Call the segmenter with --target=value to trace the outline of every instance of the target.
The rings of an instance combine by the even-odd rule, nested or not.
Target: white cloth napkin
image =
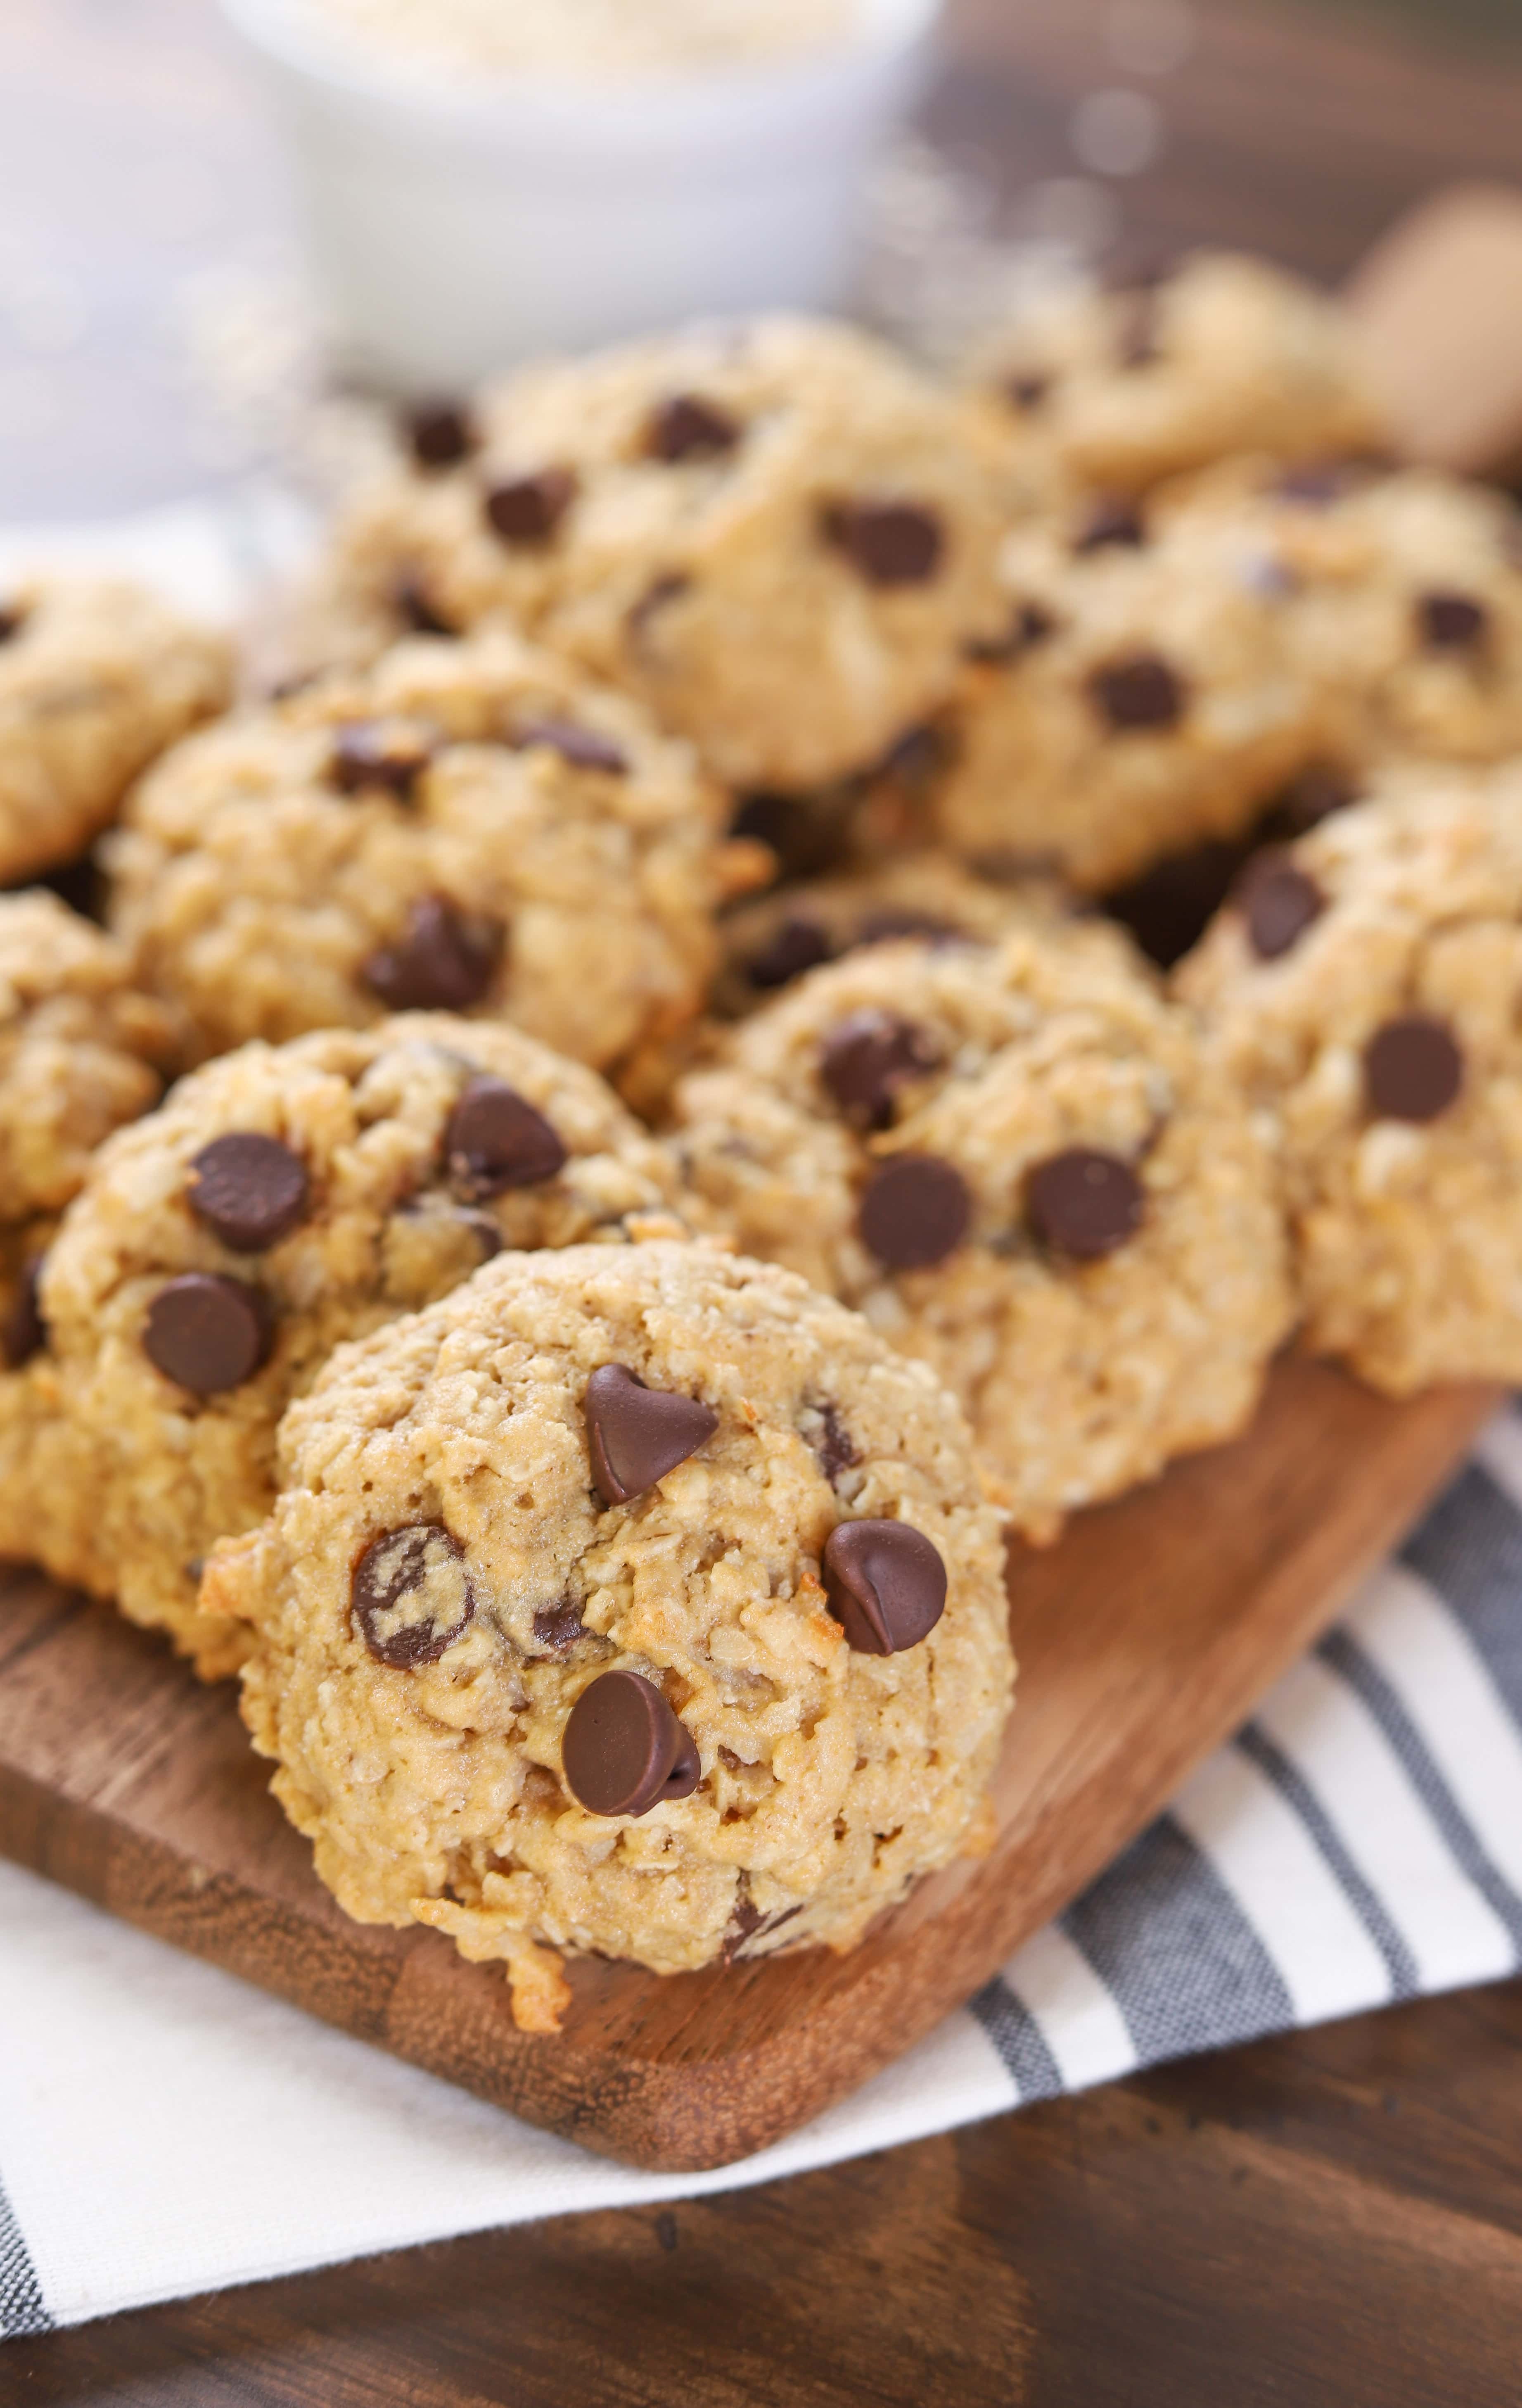
[[[1464,1472],[1396,1559],[1369,1583],[1340,1627],[1274,1689],[1248,1727],[1193,1776],[1172,1809],[1063,1916],[911,2055],[812,2125],[747,2163],[706,2176],[646,2176],[589,2156],[126,1928],[16,1868],[0,1864],[0,2335],[35,2331],[164,2299],[553,2213],[661,2200],[761,2182],[897,2143],[1167,2058],[1515,1972],[1522,1963],[1522,1415],[1513,1409],[1494,1422]],[[160,551],[117,536],[112,556],[132,566],[172,560],[180,598],[206,596],[207,572],[233,599],[248,552],[247,519],[227,555],[208,514],[178,512]],[[0,574],[19,549],[0,538]]]

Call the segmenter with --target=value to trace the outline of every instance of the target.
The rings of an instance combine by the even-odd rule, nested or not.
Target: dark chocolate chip
[[[477,434],[468,410],[457,403],[436,400],[412,409],[405,422],[405,433],[413,460],[421,468],[431,470],[454,466],[469,456],[477,446]]]
[[[1145,523],[1138,506],[1125,497],[1111,495],[1097,499],[1074,537],[1073,550],[1081,556],[1107,548],[1142,548],[1147,539]]]
[[[819,1433],[814,1442],[814,1449],[827,1480],[833,1488],[843,1472],[857,1464],[860,1459],[859,1453],[833,1403],[827,1402],[819,1408]]]
[[[775,1932],[803,1913],[803,1903],[764,1914],[756,1905],[745,1886],[747,1876],[742,1874],[741,1883],[725,1936],[722,1954],[724,1964],[731,1964],[746,1956],[747,1942],[754,1938]]]
[[[451,1182],[457,1192],[475,1202],[515,1189],[536,1185],[555,1178],[567,1161],[567,1149],[550,1122],[510,1084],[485,1075],[468,1084],[452,1110],[445,1132],[445,1154]]]
[[[964,1182],[953,1165],[932,1155],[904,1154],[890,1158],[875,1170],[862,1194],[857,1224],[864,1244],[887,1268],[900,1270],[932,1267],[950,1255],[966,1236],[972,1218],[972,1198]]]
[[[1114,730],[1124,732],[1153,730],[1175,726],[1183,717],[1187,703],[1187,690],[1181,677],[1158,654],[1140,652],[1113,662],[1092,673],[1088,687],[1098,709]]]
[[[745,972],[748,984],[758,992],[771,992],[787,985],[808,970],[833,958],[833,952],[828,933],[818,923],[801,917],[790,917],[783,922],[767,943],[747,962]]]
[[[1006,380],[1003,389],[1007,398],[1019,412],[1026,413],[1038,409],[1049,394],[1052,380],[1045,373],[1031,371],[1015,374]]]
[[[392,589],[392,607],[410,632],[445,638],[454,637],[459,631],[441,612],[430,595],[425,581],[418,572],[405,572],[398,578]]]
[[[485,497],[486,516],[494,532],[505,543],[528,547],[543,546],[552,539],[577,494],[577,480],[573,472],[563,467],[550,467],[491,486]]]
[[[376,950],[362,966],[361,976],[374,994],[391,1010],[434,1009],[461,1011],[481,1001],[490,988],[502,950],[504,932],[500,923],[468,914],[445,896],[426,896],[411,903],[405,933],[396,944]]]
[[[736,449],[743,432],[735,420],[720,407],[695,394],[679,394],[663,400],[653,412],[647,430],[646,449],[649,456],[670,464],[722,456]]]
[[[1458,592],[1434,591],[1419,595],[1415,608],[1420,641],[1430,651],[1473,651],[1484,643],[1489,631],[1489,614],[1485,605],[1468,595]]]
[[[1170,968],[1193,948],[1229,895],[1251,851],[1246,840],[1215,839],[1163,858],[1136,879],[1103,897],[1103,910],[1129,929],[1146,956],[1160,968]]]
[[[594,1486],[605,1505],[622,1504],[646,1492],[697,1451],[718,1426],[718,1415],[704,1403],[684,1394],[648,1389],[625,1365],[605,1365],[592,1373],[585,1391],[584,1411]]]
[[[19,605],[0,603],[0,643],[7,642],[18,635],[25,624],[27,614],[24,609]]]
[[[1058,623],[1056,617],[1041,604],[1028,601],[1017,606],[1004,636],[973,639],[964,646],[965,656],[975,663],[995,666],[1011,666],[1057,632]]]
[[[548,716],[517,724],[509,739],[516,750],[540,746],[553,751],[573,767],[618,775],[626,775],[629,767],[626,754],[607,738],[569,721]]]
[[[929,1539],[905,1522],[865,1518],[836,1525],[826,1544],[822,1562],[830,1611],[840,1624],[853,1651],[888,1656],[913,1647],[926,1638],[944,1613],[947,1585],[946,1567],[939,1551]]]
[[[928,583],[937,575],[946,549],[945,530],[936,511],[916,503],[855,501],[833,504],[824,511],[820,525],[827,541],[842,552],[868,583],[884,588]]]
[[[143,1333],[143,1349],[156,1368],[167,1378],[197,1396],[218,1395],[238,1387],[258,1370],[268,1354],[274,1328],[268,1305],[262,1292],[244,1283],[216,1274],[188,1273],[173,1279],[159,1290],[149,1309]]]
[[[40,1309],[39,1285],[45,1257],[39,1254],[27,1260],[21,1269],[9,1307],[0,1326],[0,1348],[9,1368],[17,1370],[35,1356],[47,1343],[47,1327]]]
[[[380,1663],[399,1670],[416,1670],[437,1661],[461,1637],[474,1617],[476,1601],[462,1547],[444,1524],[433,1523],[405,1526],[381,1535],[367,1546],[355,1564],[351,1584],[351,1613],[368,1652]]]
[[[842,1112],[856,1126],[875,1131],[891,1126],[899,1090],[934,1067],[939,1055],[926,1033],[911,1023],[874,1007],[855,1011],[827,1033],[820,1047],[819,1079]]]
[[[1370,1111],[1375,1115],[1420,1125],[1434,1121],[1456,1101],[1463,1085],[1464,1065],[1462,1053],[1446,1023],[1425,1013],[1410,1013],[1392,1019],[1377,1030],[1366,1045],[1363,1057],[1366,1095]]]
[[[562,1740],[562,1759],[566,1784],[586,1812],[602,1816],[642,1816],[659,1803],[684,1799],[697,1788],[702,1772],[696,1745],[658,1688],[640,1674],[619,1669],[597,1676],[581,1694],[569,1714]]]
[[[1048,1247],[1079,1261],[1096,1260],[1115,1251],[1135,1234],[1145,1215],[1145,1191],[1132,1168],[1120,1157],[1102,1150],[1076,1147],[1062,1151],[1033,1167],[1026,1182],[1026,1211],[1037,1237]]]
[[[1279,850],[1268,850],[1252,859],[1238,885],[1234,899],[1244,917],[1253,950],[1262,961],[1275,960],[1290,950],[1326,909],[1326,898],[1314,879]]]
[[[1289,837],[1304,834],[1338,810],[1351,806],[1360,798],[1360,786],[1349,771],[1333,761],[1313,761],[1301,769],[1279,793],[1268,817],[1273,828]]]
[[[406,802],[413,798],[418,779],[434,756],[434,742],[418,728],[381,722],[359,721],[340,725],[334,736],[330,772],[333,783],[343,793],[353,794],[377,787]]]
[[[294,1150],[277,1139],[254,1133],[231,1133],[210,1142],[192,1157],[186,1198],[196,1218],[232,1251],[250,1254],[263,1251],[279,1241],[303,1221],[309,1204],[309,1180],[304,1161]]]
[[[533,1618],[533,1636],[536,1646],[556,1656],[566,1656],[586,1633],[580,1609],[574,1600],[565,1598],[554,1606],[537,1611]]]

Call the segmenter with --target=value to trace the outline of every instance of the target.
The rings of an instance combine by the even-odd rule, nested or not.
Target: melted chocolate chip
[[[744,1958],[750,1939],[776,1931],[804,1912],[802,1903],[765,1914],[756,1906],[746,1886],[747,1876],[743,1875],[725,1936],[722,1953],[723,1962],[728,1965]]]
[[[588,1813],[602,1816],[642,1816],[659,1803],[685,1799],[697,1788],[702,1771],[696,1745],[658,1688],[640,1674],[618,1669],[596,1677],[581,1694],[571,1712],[562,1738],[562,1761],[567,1787]]]
[[[1489,633],[1489,613],[1484,604],[1462,593],[1432,591],[1419,596],[1415,609],[1420,639],[1425,649],[1437,652],[1469,652],[1481,648]]]
[[[584,1412],[594,1487],[605,1505],[623,1504],[648,1490],[698,1450],[718,1426],[718,1415],[707,1406],[684,1394],[648,1389],[625,1365],[606,1365],[592,1373],[584,1395]]]
[[[1430,1014],[1411,1013],[1392,1019],[1376,1031],[1366,1045],[1363,1057],[1366,1096],[1371,1113],[1421,1125],[1435,1120],[1457,1100],[1464,1082],[1463,1053],[1446,1024]]]
[[[1234,899],[1245,920],[1252,948],[1261,961],[1276,960],[1290,950],[1326,909],[1326,898],[1314,879],[1279,850],[1267,850],[1255,857],[1239,882]]]
[[[306,1216],[309,1201],[309,1179],[302,1156],[281,1140],[255,1133],[231,1133],[210,1142],[193,1156],[186,1194],[190,1208],[201,1224],[232,1251],[250,1254],[264,1251],[291,1233]]]
[[[10,1303],[0,1328],[0,1349],[9,1369],[20,1369],[39,1352],[47,1342],[47,1326],[40,1309],[39,1289],[45,1256],[39,1254],[30,1258],[21,1268]]]
[[[814,1449],[827,1480],[833,1488],[843,1472],[856,1465],[860,1459],[859,1453],[833,1403],[826,1401],[819,1409],[819,1433],[814,1442]]]
[[[565,1598],[554,1606],[537,1611],[533,1618],[533,1636],[536,1646],[554,1656],[567,1656],[586,1632],[579,1607],[571,1599]]]
[[[545,546],[554,538],[578,490],[576,474],[561,466],[548,468],[495,484],[487,492],[484,508],[490,525],[505,543],[526,547]]]
[[[370,1656],[392,1670],[411,1670],[434,1663],[460,1639],[475,1615],[476,1600],[462,1545],[443,1524],[412,1525],[383,1534],[369,1544],[356,1562],[351,1582],[351,1614]]]
[[[898,1093],[903,1086],[935,1067],[939,1055],[928,1035],[912,1024],[882,1010],[871,1008],[854,1012],[826,1034],[820,1048],[819,1079],[846,1118],[861,1128],[876,1131],[891,1126]]]
[[[972,1199],[966,1184],[953,1165],[932,1155],[906,1154],[892,1157],[875,1170],[862,1194],[857,1225],[864,1245],[888,1268],[901,1270],[932,1267],[949,1256],[962,1241],[972,1222]]]
[[[946,548],[945,529],[937,512],[915,503],[854,501],[832,504],[822,515],[821,529],[827,541],[845,555],[865,581],[881,589],[921,584],[932,581],[940,567]]]
[[[475,1202],[512,1190],[540,1184],[557,1176],[568,1159],[567,1149],[550,1122],[509,1084],[485,1075],[471,1082],[454,1106],[445,1130],[444,1149],[451,1182],[457,1193]]]
[[[680,394],[668,397],[654,410],[646,432],[646,450],[650,457],[671,464],[721,456],[733,452],[741,441],[742,428],[725,409],[695,394]]]
[[[334,785],[347,795],[378,787],[403,801],[412,801],[419,778],[434,757],[434,741],[416,727],[373,721],[348,722],[334,733],[330,772]]]
[[[1088,689],[1101,713],[1116,732],[1138,732],[1173,727],[1182,719],[1187,704],[1187,690],[1179,675],[1158,654],[1140,652],[1111,663],[1091,674]]]
[[[607,738],[569,721],[548,716],[518,724],[510,739],[516,750],[540,746],[554,752],[573,767],[621,776],[628,772],[628,759],[622,751]]]
[[[1095,502],[1074,536],[1073,549],[1077,555],[1086,555],[1105,548],[1142,548],[1146,542],[1146,531],[1140,509],[1134,502],[1123,496],[1102,496]]]
[[[908,1524],[893,1520],[867,1519],[838,1524],[827,1541],[822,1562],[830,1612],[840,1624],[853,1651],[882,1656],[903,1652],[923,1641],[943,1616],[948,1584],[944,1561],[932,1541]]]
[[[412,458],[418,466],[428,471],[451,467],[467,458],[476,448],[477,435],[468,411],[460,404],[437,399],[411,410],[405,423],[405,433]]]
[[[482,1000],[490,989],[502,951],[505,933],[500,923],[468,914],[445,896],[426,896],[411,903],[405,932],[397,943],[376,950],[361,967],[363,983],[391,1010],[466,1010]]]
[[[1136,1233],[1145,1214],[1145,1192],[1132,1168],[1121,1158],[1102,1150],[1076,1147],[1060,1152],[1034,1167],[1026,1181],[1026,1210],[1034,1233],[1049,1248],[1081,1262],[1099,1259],[1118,1248]]]
[[[819,923],[801,917],[790,917],[782,923],[763,948],[749,958],[744,970],[748,983],[756,992],[771,992],[787,985],[808,970],[833,958],[833,952],[828,933]]]
[[[398,578],[392,589],[392,605],[398,616],[410,632],[450,638],[458,632],[453,624],[445,617],[432,598],[422,576],[415,572],[405,572]]]
[[[964,646],[965,656],[975,663],[994,666],[1010,666],[1058,632],[1058,620],[1041,604],[1028,601],[1017,606],[1006,632],[1003,637],[973,639]]]
[[[185,1273],[159,1289],[148,1311],[142,1340],[145,1353],[162,1374],[195,1395],[206,1397],[228,1392],[243,1384],[266,1360],[274,1332],[269,1305],[261,1292],[242,1282],[215,1274]]]

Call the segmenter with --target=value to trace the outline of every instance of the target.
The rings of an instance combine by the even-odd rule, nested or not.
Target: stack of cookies
[[[1501,496],[1393,465],[1334,308],[1257,262],[1203,257],[1145,293],[1086,294],[999,335],[951,386],[847,327],[785,321],[690,333],[522,371],[475,401],[417,411],[386,474],[351,502],[291,630],[296,666],[277,695],[231,708],[220,650],[136,595],[37,586],[0,611],[0,857],[13,878],[92,865],[105,930],[40,891],[0,897],[0,1141],[10,1168],[0,1387],[0,1541],[166,1634],[206,1678],[240,1673],[245,1718],[325,1883],[359,1919],[430,1925],[507,1971],[520,2024],[553,2030],[568,1999],[562,1958],[590,1951],[672,1972],[818,1942],[844,1950],[921,1875],[991,1839],[988,1788],[1012,1693],[1002,1553],[1249,1426],[1273,1354],[1292,1336],[1396,1397],[1445,1378],[1522,1379],[1522,539]]]

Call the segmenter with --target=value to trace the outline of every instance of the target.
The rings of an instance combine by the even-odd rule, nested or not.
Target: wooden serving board
[[[1290,1361],[1277,1369],[1259,1421],[1244,1441],[1182,1464],[1157,1486],[1078,1519],[1057,1548],[1012,1555],[1010,1588],[1020,1690],[994,1790],[1000,1833],[992,1854],[934,1876],[844,1960],[818,1952],[665,1980],[625,1966],[590,1961],[569,1969],[575,2001],[558,2038],[526,2037],[514,2028],[501,1971],[467,1965],[440,1934],[367,1928],[346,1920],[314,1878],[306,1849],[269,1797],[227,1690],[200,1688],[157,1641],[19,1568],[0,1579],[0,1850],[130,1921],[551,2129],[646,2167],[691,2172],[759,2150],[845,2095],[917,2041],[1067,1902],[1159,1811],[1193,1765],[1235,1727],[1441,1485],[1496,1399],[1491,1390],[1455,1387],[1397,1408],[1323,1368]]]

